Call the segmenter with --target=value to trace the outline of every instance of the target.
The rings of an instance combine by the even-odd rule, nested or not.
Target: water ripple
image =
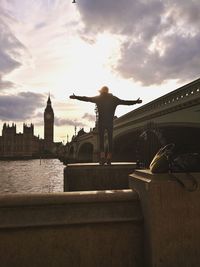
[[[63,192],[63,174],[64,166],[59,160],[55,159],[42,159],[40,164],[39,158],[34,160],[22,161],[0,161],[0,193],[44,193],[59,192]]]

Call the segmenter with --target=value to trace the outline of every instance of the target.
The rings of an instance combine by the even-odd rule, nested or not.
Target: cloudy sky
[[[43,114],[49,92],[50,92],[55,115],[55,141],[65,140],[68,134],[70,138],[74,132],[74,126],[87,130],[94,125],[94,105],[69,99],[69,95],[73,93],[80,95],[97,95],[100,87],[108,85],[112,93],[123,99],[137,99],[140,95],[144,104],[178,87],[199,77],[200,63],[200,7],[199,0],[97,0],[76,0],[77,4],[73,4],[71,0],[0,0],[0,132],[3,122],[17,123],[17,128],[20,132],[23,122],[35,124],[35,133],[43,137]],[[115,114],[119,116],[137,107],[119,107]]]

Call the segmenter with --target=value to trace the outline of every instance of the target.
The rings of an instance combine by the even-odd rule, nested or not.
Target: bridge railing
[[[194,98],[197,102],[200,97],[200,79],[198,79],[171,92],[163,96],[162,96],[155,100],[141,107],[126,114],[115,120],[115,126],[118,126],[128,120],[132,117],[135,119],[140,118],[138,117],[143,117],[147,114],[156,112],[159,110],[163,110],[173,106],[180,105],[194,100]]]

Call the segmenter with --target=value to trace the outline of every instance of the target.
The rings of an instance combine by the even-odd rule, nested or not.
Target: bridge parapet
[[[140,119],[145,117],[145,119],[151,115],[160,112],[167,111],[167,112],[173,108],[175,110],[190,106],[195,104],[196,103],[200,103],[200,79],[198,79],[171,92],[141,107],[126,114],[115,120],[115,128],[121,127],[124,124],[133,120],[137,122]]]

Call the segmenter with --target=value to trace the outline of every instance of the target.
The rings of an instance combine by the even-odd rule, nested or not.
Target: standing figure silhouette
[[[83,101],[95,103],[97,105],[98,113],[98,125],[99,139],[100,159],[99,161],[100,165],[104,165],[106,162],[109,166],[111,163],[112,156],[113,140],[113,121],[116,108],[119,105],[132,105],[142,103],[142,99],[141,101],[139,97],[137,100],[123,100],[109,93],[109,89],[107,86],[103,86],[99,91],[101,93],[97,96],[91,97],[71,95],[70,97],[71,99],[75,99]],[[104,135],[105,131],[107,131],[108,137],[108,151],[107,156],[106,158],[104,147]]]

